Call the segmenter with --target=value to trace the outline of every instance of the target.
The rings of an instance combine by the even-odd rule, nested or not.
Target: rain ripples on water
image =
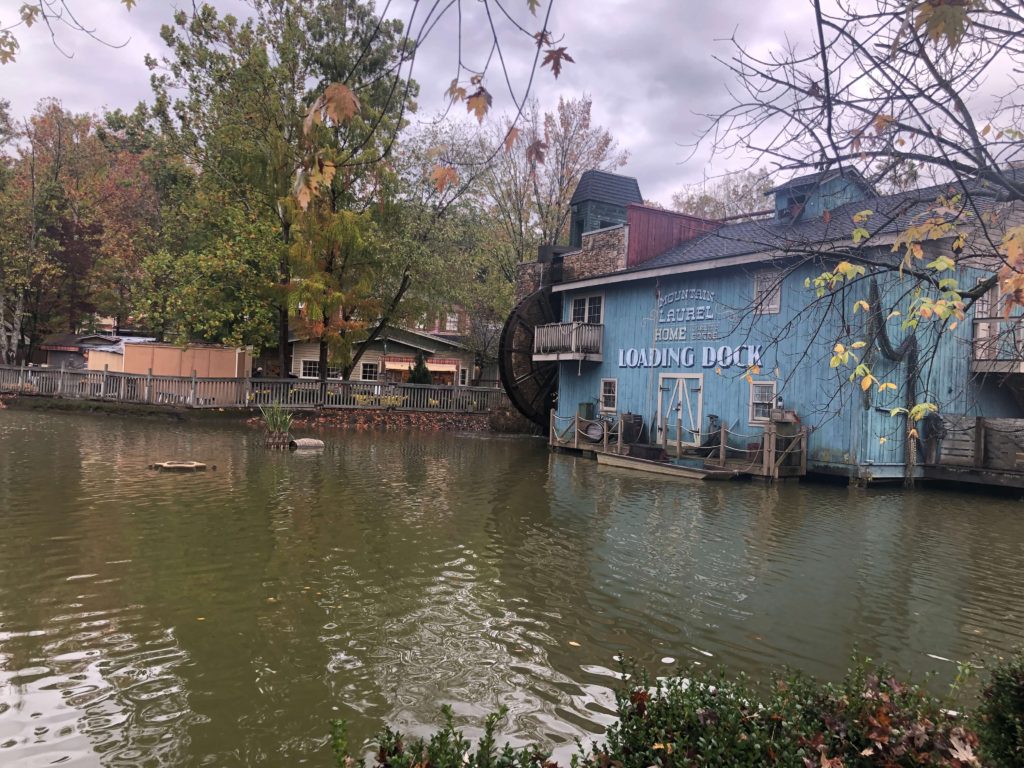
[[[461,435],[328,433],[325,453],[292,455],[263,451],[257,431],[243,426],[3,411],[0,425],[0,765],[16,768],[53,764],[77,766],[327,764],[327,721],[344,717],[355,740],[367,739],[384,723],[423,735],[439,722],[441,705],[450,703],[460,724],[471,726],[501,704],[510,708],[502,735],[517,743],[538,741],[568,756],[575,738],[589,739],[611,720],[621,652],[661,675],[680,663],[719,664],[759,676],[785,663],[831,679],[841,675],[854,649],[919,675],[937,669],[937,685],[952,678],[957,660],[1000,653],[1024,641],[1024,509],[1018,501],[945,492],[853,491],[841,487],[688,482],[598,468],[592,461],[550,454],[536,440]],[[150,473],[146,464],[170,458],[216,464],[216,471],[181,476]]]

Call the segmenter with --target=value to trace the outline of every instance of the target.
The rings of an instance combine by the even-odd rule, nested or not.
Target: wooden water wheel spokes
[[[499,341],[499,372],[503,386],[514,406],[527,418],[546,429],[548,425],[548,413],[553,406],[557,387],[558,363],[553,361],[534,361],[533,356],[535,327],[560,321],[560,297],[553,295],[548,287],[530,294],[515,307],[505,322]]]

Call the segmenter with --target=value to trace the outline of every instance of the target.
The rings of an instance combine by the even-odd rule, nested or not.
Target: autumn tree
[[[592,98],[585,96],[578,99],[561,99],[553,112],[541,113],[536,102],[529,103],[520,120],[507,118],[491,131],[492,146],[503,147],[509,151],[495,152],[492,166],[484,181],[486,202],[499,224],[500,238],[495,240],[500,267],[510,282],[515,280],[515,265],[535,257],[537,245],[567,242],[571,197],[583,173],[592,169],[613,171],[627,163],[628,153],[622,150],[606,128],[592,124]]]
[[[672,208],[677,211],[702,218],[715,219],[725,219],[764,211],[768,207],[766,198],[772,187],[771,177],[767,168],[730,173],[684,188],[672,195]]]
[[[994,288],[1001,293],[988,312],[1015,313],[1024,295],[1024,229],[1016,217],[1024,192],[1021,172],[1024,102],[1013,75],[1024,63],[1023,15],[1018,3],[879,0],[868,7],[844,0],[827,6],[814,0],[809,13],[815,39],[808,50],[792,45],[764,56],[734,40],[732,54],[721,59],[734,78],[734,103],[722,113],[712,115],[703,141],[721,155],[750,157],[751,167],[767,162],[778,179],[828,171],[859,172],[864,181],[883,191],[908,188],[907,177],[938,181],[937,186],[909,190],[881,207],[869,203],[835,223],[835,212],[824,211],[822,234],[802,239],[766,228],[763,234],[782,270],[790,271],[802,264],[816,264],[821,271],[815,279],[808,279],[805,310],[780,333],[790,333],[815,313],[842,313],[844,333],[831,341],[826,361],[841,380],[851,379],[866,395],[899,388],[901,405],[893,412],[911,415],[909,428],[926,413],[941,408],[950,388],[928,364],[941,344],[962,340],[965,314]],[[800,219],[799,199],[791,217]]]

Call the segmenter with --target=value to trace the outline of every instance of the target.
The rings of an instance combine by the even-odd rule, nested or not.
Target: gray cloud
[[[700,115],[724,106],[727,72],[712,56],[729,54],[729,45],[721,40],[735,34],[750,50],[769,50],[786,39],[807,39],[811,22],[808,4],[763,0],[753,9],[749,0],[691,1],[687,0],[557,0],[551,24],[577,63],[567,65],[557,82],[546,68],[537,74],[534,91],[544,109],[552,109],[560,96],[571,98],[587,92],[593,97],[595,122],[608,127],[631,156],[626,172],[637,177],[647,198],[667,202],[673,191],[727,169],[727,164],[711,163],[704,149],[685,162],[689,148],[706,122]],[[11,100],[15,116],[27,116],[42,97],[56,97],[70,110],[98,112],[108,108],[132,109],[138,101],[150,98],[149,73],[142,63],[146,53],[159,55],[165,47],[159,37],[159,25],[170,22],[176,4],[167,0],[141,0],[130,13],[114,0],[78,3],[84,24],[95,27],[102,39],[125,47],[111,48],[68,30],[59,35],[60,44],[74,55],[65,59],[40,28],[20,29],[21,47],[17,63],[0,68],[0,93]],[[444,107],[443,92],[455,73],[454,15],[443,20],[421,51],[414,74],[421,85],[421,114],[430,115]],[[477,4],[468,11],[464,48],[481,64],[490,32]],[[511,36],[507,57],[517,93],[522,91],[534,47],[527,38]],[[493,69],[488,81],[498,111],[511,111],[510,98]],[[245,13],[242,0],[218,0],[214,3],[224,12]],[[540,25],[524,9],[522,17],[530,30]],[[505,20],[496,20],[503,29],[511,29]]]

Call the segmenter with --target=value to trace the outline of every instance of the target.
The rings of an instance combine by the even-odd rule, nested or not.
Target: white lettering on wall
[[[697,356],[695,347],[679,347],[666,349],[655,348],[645,349],[631,348],[618,350],[618,368],[691,368],[696,364]],[[763,345],[741,345],[733,347],[727,345],[718,347],[701,347],[700,361],[703,368],[729,368],[734,366],[748,368],[761,365]]]

